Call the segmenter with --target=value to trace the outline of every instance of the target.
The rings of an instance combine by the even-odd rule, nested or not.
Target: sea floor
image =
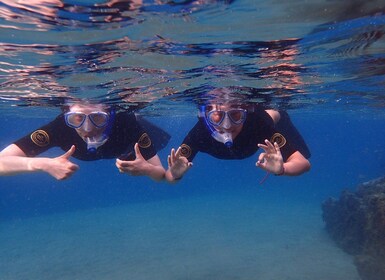
[[[54,214],[32,218],[0,222],[0,279],[56,279],[119,279],[150,280],[197,279],[294,280],[359,280],[352,258],[336,247],[324,230],[320,205],[303,201],[278,200],[272,202],[257,196],[229,194],[213,195],[214,194],[170,199],[155,202],[135,203],[120,206]]]

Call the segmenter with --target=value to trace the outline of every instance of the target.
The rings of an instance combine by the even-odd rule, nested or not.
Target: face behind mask
[[[112,110],[108,113],[100,110],[99,108],[95,108],[91,106],[89,107],[71,108],[71,110],[64,115],[66,123],[69,127],[74,128],[79,135],[87,145],[87,150],[91,153],[95,153],[98,148],[106,143],[109,137],[114,118],[114,111]]]
[[[215,110],[209,111],[211,112],[206,113],[206,106],[202,106],[200,109],[199,116],[203,118],[205,122],[206,126],[210,132],[212,137],[217,141],[223,143],[226,147],[231,148],[233,144],[233,136],[231,132],[224,131],[230,129],[234,125],[238,125],[243,124],[246,117],[246,110],[240,109],[234,109],[227,111]]]

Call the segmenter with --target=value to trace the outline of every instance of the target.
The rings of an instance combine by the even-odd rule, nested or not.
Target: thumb
[[[137,142],[134,146],[134,148],[137,160],[139,158],[143,158],[143,157],[140,151],[138,143]]]
[[[72,145],[70,149],[64,154],[60,157],[62,158],[69,159],[73,154],[74,153],[76,149],[75,145]]]

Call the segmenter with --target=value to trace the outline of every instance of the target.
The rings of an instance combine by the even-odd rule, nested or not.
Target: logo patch
[[[286,143],[286,140],[284,136],[283,135],[279,133],[276,133],[272,136],[271,141],[272,143],[276,142],[281,149]]]
[[[143,148],[147,148],[151,146],[152,143],[150,138],[147,133],[143,133],[139,139],[138,142],[139,147]]]
[[[181,156],[188,158],[189,156],[190,158],[190,156],[192,152],[191,148],[188,145],[184,144],[183,144],[180,146],[181,150],[181,154],[180,152]]]
[[[48,133],[43,130],[35,130],[30,136],[30,137],[34,144],[35,144],[40,147],[44,147],[49,145],[50,143],[50,139]]]

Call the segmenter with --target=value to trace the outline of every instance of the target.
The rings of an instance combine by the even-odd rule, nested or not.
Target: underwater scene
[[[385,280],[385,275],[385,55],[385,3],[381,1],[335,1],[184,0],[0,0],[0,152],[0,279],[146,279],[343,280]],[[277,142],[277,146],[258,147],[265,140],[254,131]],[[87,127],[102,132],[100,138],[79,131]],[[244,129],[240,132],[223,133],[227,124]],[[132,164],[140,158],[145,165],[139,172]],[[170,167],[179,165],[187,172],[178,173]],[[130,142],[130,149],[121,150],[121,142]],[[281,118],[275,124],[274,112],[279,112]],[[83,106],[94,108],[85,112]]]

